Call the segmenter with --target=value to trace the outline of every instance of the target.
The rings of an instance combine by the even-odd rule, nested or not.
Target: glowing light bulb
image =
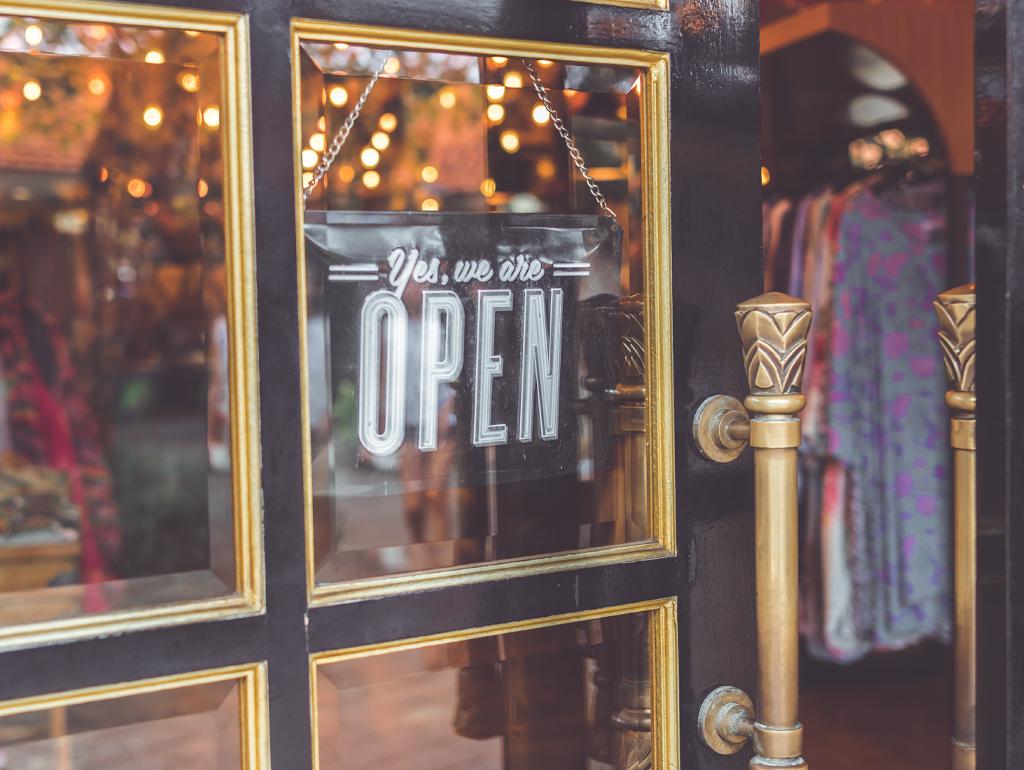
[[[373,134],[371,138],[371,145],[378,150],[382,151],[389,146],[390,140],[388,134],[378,131]]]
[[[537,64],[542,67],[548,67],[552,66],[553,62],[549,60],[537,60]]]
[[[518,133],[512,130],[501,133],[500,142],[503,149],[509,153],[515,153],[519,148],[520,143]]]
[[[392,132],[397,126],[397,119],[392,113],[384,113],[379,120],[379,127],[386,132]]]
[[[496,192],[496,184],[494,180],[490,178],[487,178],[481,183],[480,190],[485,197],[490,197]]]
[[[770,181],[771,177],[767,167],[761,166],[761,182],[762,186],[767,185]]]
[[[377,187],[380,182],[380,175],[374,171],[368,171],[363,174],[362,180],[364,185],[368,188],[372,189]]]
[[[204,180],[199,180],[198,185],[198,194],[200,198],[205,197],[208,193],[209,188],[207,182]]]
[[[424,182],[431,183],[435,182],[438,177],[438,172],[436,168],[428,165],[422,169],[421,176]]]
[[[317,122],[317,126],[320,132],[324,132],[326,128],[326,122],[324,116],[320,116]]]
[[[439,102],[443,109],[452,109],[456,103],[456,96],[454,92],[449,89],[443,89],[439,94]]]
[[[145,181],[136,178],[131,180],[127,185],[127,190],[130,195],[135,198],[141,198],[146,194],[147,185]]]
[[[106,89],[106,85],[103,79],[99,77],[94,77],[88,81],[88,88],[91,93],[98,96],[103,94]]]
[[[323,152],[325,148],[325,137],[323,133],[316,133],[311,136],[309,140],[309,147],[316,152]]]
[[[422,202],[421,207],[421,211],[439,211],[439,206],[438,201],[432,198],[427,198]]]
[[[334,46],[337,50],[345,50],[349,48],[349,44],[342,43],[338,42],[340,43],[335,43]]]
[[[335,106],[343,106],[348,100],[348,95],[346,90],[341,87],[335,87],[330,90],[329,96],[331,103]]]
[[[24,32],[24,37],[27,44],[31,46],[37,46],[43,41],[43,31],[38,25],[32,24],[27,27]]]
[[[494,101],[499,101],[504,97],[505,87],[501,85],[488,85],[486,88],[486,94],[489,100]]]
[[[202,33],[198,32],[200,31],[186,30],[184,34],[190,37],[197,37]]]
[[[401,64],[398,58],[394,57],[390,57],[386,63],[383,70],[385,74],[395,75],[400,71]]]
[[[374,168],[379,162],[380,156],[377,150],[371,147],[367,147],[362,152],[360,156],[361,162],[365,168]]]
[[[145,110],[143,114],[143,119],[147,126],[151,128],[156,128],[162,123],[163,117],[162,111],[156,105],[150,105]]]
[[[31,80],[24,84],[23,89],[23,94],[26,99],[30,101],[34,101],[40,98],[41,94],[41,86],[37,81]]]
[[[219,126],[220,120],[220,115],[218,107],[210,106],[203,113],[203,121],[209,128],[215,128]]]
[[[179,82],[182,88],[188,92],[194,92],[198,91],[200,83],[198,75],[190,72],[186,72],[181,75]]]
[[[314,150],[306,148],[301,152],[301,159],[303,167],[307,169],[313,168],[317,165],[319,158],[318,154]]]
[[[492,57],[492,62],[498,66],[502,66],[508,62],[506,57],[495,56],[497,57]]]
[[[508,72],[504,78],[503,83],[506,88],[521,88],[524,83],[520,74],[516,72]]]
[[[151,50],[145,54],[144,59],[146,63],[155,64],[160,64],[164,63],[165,59],[162,53],[157,50]]]
[[[108,32],[107,28],[101,25],[88,25],[85,29],[87,35],[97,40],[102,40],[106,38]]]
[[[498,123],[502,121],[504,117],[504,108],[499,104],[490,104],[486,112],[488,119],[495,123]]]
[[[342,182],[349,183],[353,181],[355,174],[354,168],[348,165],[340,167],[338,175]]]
[[[313,177],[313,173],[308,171],[303,173],[302,178],[302,184],[303,188],[307,187],[312,181]]]
[[[550,119],[550,113],[543,104],[537,104],[532,111],[532,120],[539,125],[545,125]]]

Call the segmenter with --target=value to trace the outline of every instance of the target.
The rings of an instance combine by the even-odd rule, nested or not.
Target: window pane
[[[650,767],[651,746],[650,713],[651,686],[647,612],[560,625],[327,663],[317,667],[317,716],[320,770],[545,770]]]
[[[240,749],[239,686],[231,680],[55,708],[0,718],[0,767],[29,770],[177,770],[241,770]]]
[[[646,249],[641,213],[641,71],[636,68],[394,50],[306,41],[301,52],[303,184],[308,186],[377,70],[381,70],[333,163],[311,189],[305,213],[309,403],[316,582],[324,583],[644,541],[650,538],[645,489],[643,270]],[[607,208],[600,206],[555,125],[568,132]],[[544,86],[544,103],[531,78],[530,67]]]
[[[235,592],[227,374],[228,366],[220,127],[220,35],[169,30],[3,17],[0,21],[0,315],[0,364],[4,387],[0,404],[0,625],[229,595]]]

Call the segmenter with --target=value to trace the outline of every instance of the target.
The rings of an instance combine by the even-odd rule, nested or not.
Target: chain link
[[[541,82],[530,61],[524,60],[524,64],[529,73],[535,89],[545,108],[551,117],[552,123],[565,142],[574,163],[584,179],[592,195],[602,210],[614,218],[617,217],[607,204],[596,183],[589,173],[579,152],[571,136],[556,112],[547,95],[546,88]]]
[[[369,95],[391,57],[391,52],[387,52],[384,61],[374,73],[360,97],[312,173],[312,177],[303,190],[303,207],[314,189],[327,172],[343,146]],[[548,97],[546,88],[541,82],[531,63],[524,59],[524,64],[530,76],[537,94],[551,118],[552,123],[566,144],[574,164],[579,171],[600,208],[609,215],[616,219],[614,211],[609,207],[597,184],[590,174],[572,138]]]
[[[312,178],[303,190],[303,208],[313,190],[329,169],[345,142],[369,95],[392,55],[388,51],[384,61],[374,73],[360,97],[312,173]]]

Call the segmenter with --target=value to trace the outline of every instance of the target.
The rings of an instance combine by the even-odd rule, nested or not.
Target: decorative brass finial
[[[975,305],[976,299],[975,284],[970,283],[940,294],[933,304],[940,324],[939,339],[944,355],[947,377],[952,384],[954,392],[975,392]]]
[[[809,302],[779,292],[770,292],[737,305],[736,317],[744,352],[744,363],[752,396],[769,395],[786,396],[799,394],[807,348],[807,337],[812,316]]]

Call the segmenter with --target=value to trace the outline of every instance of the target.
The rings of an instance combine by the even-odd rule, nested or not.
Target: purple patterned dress
[[[932,185],[880,194],[864,191],[854,196],[841,222],[834,271],[831,384],[828,412],[829,454],[847,466],[851,483],[847,527],[857,629],[864,642],[876,649],[899,649],[925,638],[949,639],[951,631],[950,598],[950,458],[947,411],[943,400],[947,387],[937,335],[939,326],[931,303],[945,287],[945,221],[940,186]]]

